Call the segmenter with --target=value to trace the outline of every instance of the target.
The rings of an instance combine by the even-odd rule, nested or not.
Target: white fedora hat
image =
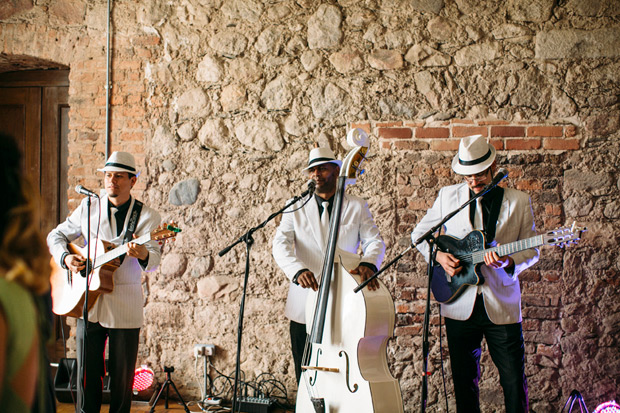
[[[460,142],[459,149],[452,162],[452,168],[457,174],[464,175],[473,175],[481,172],[489,168],[496,158],[496,149],[481,135],[475,135],[463,138]]]
[[[112,153],[108,159],[104,167],[97,171],[104,172],[128,172],[137,176],[141,173],[136,170],[135,160],[133,155],[127,152],[117,152]]]
[[[341,161],[336,159],[334,154],[332,150],[328,148],[315,148],[310,151],[309,157],[308,166],[302,170],[305,171],[315,166],[320,165],[326,163],[333,163],[341,167],[342,163]]]

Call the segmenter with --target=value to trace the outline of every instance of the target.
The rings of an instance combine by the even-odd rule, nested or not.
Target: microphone
[[[302,192],[301,197],[304,197],[309,194],[313,194],[315,190],[316,186],[316,182],[314,179],[310,179],[307,183],[307,187],[308,189],[306,191]]]
[[[508,175],[508,171],[504,168],[500,168],[497,173],[493,178],[491,182],[486,186],[482,192],[485,193],[489,190],[498,185],[501,180],[505,179]]]
[[[77,185],[75,188],[75,190],[77,193],[85,195],[91,197],[99,198],[99,196],[95,193],[85,188],[81,185]]]

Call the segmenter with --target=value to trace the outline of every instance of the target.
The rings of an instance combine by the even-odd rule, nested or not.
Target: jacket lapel
[[[120,240],[124,240],[127,230],[133,209],[135,201],[135,198],[132,196],[130,199],[130,203],[129,208],[125,217],[125,220],[123,224],[123,228],[119,237]]]
[[[474,229],[470,219],[469,220],[470,214],[470,208],[472,208],[475,203],[471,203],[467,208],[463,209],[459,215],[464,222],[461,223],[468,229],[467,233],[471,232]],[[457,193],[457,205],[454,206],[455,209],[464,203],[469,200],[469,188],[467,184],[463,184]]]
[[[108,240],[113,240],[115,237],[112,232],[111,225],[108,213],[109,204],[109,200],[107,196],[101,198],[101,226],[100,224],[101,239]]]
[[[511,201],[507,195],[507,190],[505,189],[499,214],[496,227],[496,240],[499,236],[503,236],[502,232],[509,227],[505,224],[509,218],[511,206]]]
[[[325,246],[322,237],[320,229],[320,217],[318,207],[316,200],[313,195],[313,197],[306,205],[303,209],[306,215],[307,222],[309,223],[309,231],[321,249],[323,250]]]

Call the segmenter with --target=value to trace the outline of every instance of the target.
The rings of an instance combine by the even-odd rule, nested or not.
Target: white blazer
[[[481,270],[485,280],[481,287],[486,311],[491,321],[496,324],[507,324],[521,322],[521,299],[518,275],[538,261],[539,253],[537,249],[529,249],[510,255],[515,263],[514,274],[509,274],[504,269],[494,270],[483,264]],[[528,194],[506,187],[496,227],[495,243],[504,244],[535,236],[536,234],[531,203]],[[414,242],[447,215],[469,199],[469,187],[464,183],[442,188],[433,206],[410,234]],[[457,320],[467,320],[472,313],[477,293],[477,286],[468,286],[460,297],[450,304],[441,304],[441,315]],[[463,238],[473,230],[470,220],[469,209],[465,208],[446,223],[441,233],[459,238]],[[429,248],[426,242],[417,247],[428,263],[429,257]]]
[[[143,323],[143,312],[142,269],[137,259],[132,257],[126,256],[122,264],[114,273],[114,288],[111,293],[101,294],[89,312],[88,316],[90,322],[98,322],[106,328],[140,328]],[[58,264],[64,252],[68,252],[66,244],[88,233],[87,199],[84,199],[77,209],[62,223],[49,233],[47,240],[48,246],[52,255]],[[117,236],[113,233],[108,216],[108,198],[105,194],[100,200],[93,199],[90,212],[91,226],[90,242],[94,242],[97,235],[97,223],[101,212],[99,231],[99,239],[111,242],[116,245],[122,244],[135,200],[132,196],[130,205],[121,234]],[[160,214],[155,210],[144,205],[141,212],[138,224],[134,233],[139,237],[149,233],[157,227],[161,220]],[[144,244],[149,252],[148,262],[145,271],[152,271],[159,265],[161,257],[161,250],[157,241],[152,240]],[[97,251],[97,256],[101,255],[105,251]]]
[[[273,255],[276,262],[290,280],[302,269],[307,268],[318,276],[322,270],[324,254],[324,242],[321,237],[319,209],[316,201],[313,197],[302,209],[303,200],[298,201],[289,208],[283,215],[272,244]],[[343,201],[337,246],[341,250],[357,254],[360,246],[362,254],[361,261],[373,264],[379,269],[383,260],[385,251],[385,245],[374,222],[366,201],[356,196],[345,194]],[[289,289],[285,310],[286,318],[305,325],[305,303],[309,290],[291,282]]]

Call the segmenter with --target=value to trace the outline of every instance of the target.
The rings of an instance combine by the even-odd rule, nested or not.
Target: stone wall
[[[510,172],[507,183],[531,194],[538,229],[543,232],[575,221],[589,229],[579,245],[566,249],[542,248],[540,262],[521,277],[530,398],[533,411],[558,411],[574,388],[582,393],[591,409],[604,400],[620,397],[618,273],[620,266],[617,250],[620,209],[619,141],[620,3],[614,0],[585,1],[521,0],[388,0],[292,1],[227,0],[127,1],[112,2],[111,149],[133,151],[142,170],[136,194],[184,229],[175,242],[166,245],[161,269],[144,275],[146,323],[141,334],[140,363],[152,365],[163,380],[162,365],[175,365],[174,380],[186,400],[200,398],[201,366],[194,363],[193,344],[215,343],[214,366],[227,375],[234,371],[238,312],[243,283],[245,252],[241,243],[222,258],[217,253],[282,206],[287,198],[303,190],[302,168],[313,145],[329,145],[342,157],[346,152],[345,132],[352,126],[363,127],[373,138],[365,173],[349,191],[366,197],[387,245],[388,260],[407,248],[409,232],[433,201],[440,186],[455,182],[449,164],[461,136],[484,133],[499,150],[499,160]],[[0,7],[0,68],[29,68],[47,62],[70,67],[69,183],[95,187],[102,183],[94,170],[104,162],[106,49],[106,0],[9,0]],[[294,400],[295,385],[288,347],[288,325],[282,314],[288,281],[272,261],[270,246],[277,221],[254,233],[241,359],[247,379],[269,372],[286,385],[289,400]],[[394,296],[398,323],[388,351],[393,372],[400,380],[406,412],[418,409],[421,395],[421,327],[426,293],[423,260],[412,252],[382,277]],[[429,409],[443,411],[438,311],[433,305]],[[501,391],[495,369],[487,354],[483,354],[481,392],[484,411],[502,411]],[[77,196],[71,193],[70,208],[77,206]],[[445,361],[450,396],[449,361]]]

